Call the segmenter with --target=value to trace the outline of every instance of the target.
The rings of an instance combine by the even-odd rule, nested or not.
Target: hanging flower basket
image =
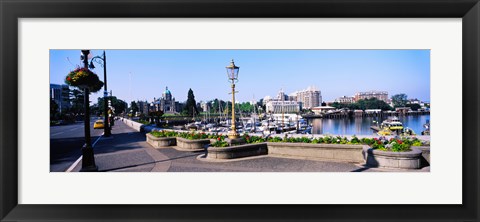
[[[76,69],[72,71],[67,75],[65,79],[65,83],[70,86],[81,88],[86,88],[88,87],[91,92],[96,92],[100,90],[103,86],[103,82],[99,80],[98,76],[87,68],[76,68]]]

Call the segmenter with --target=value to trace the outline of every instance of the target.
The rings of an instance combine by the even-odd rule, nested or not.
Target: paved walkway
[[[101,137],[94,147],[95,159],[99,171],[120,172],[368,172],[391,171],[387,169],[370,168],[366,168],[359,164],[338,162],[286,158],[273,156],[269,155],[245,158],[222,162],[207,162],[198,158],[205,153],[203,151],[197,152],[179,151],[172,147],[156,149],[150,146],[146,141],[145,135],[130,128],[122,122],[117,121],[112,130],[112,136],[108,138]],[[81,167],[81,161],[80,161],[72,171],[79,171]],[[428,168],[414,171],[428,171]]]

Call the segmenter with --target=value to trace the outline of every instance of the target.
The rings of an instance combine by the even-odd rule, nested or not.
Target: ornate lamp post
[[[98,171],[98,167],[95,164],[95,162],[93,150],[91,143],[90,130],[90,123],[89,100],[89,88],[85,86],[84,91],[84,102],[85,110],[84,123],[85,141],[85,145],[82,149],[82,166],[81,171]],[[90,50],[81,50],[81,51],[83,55],[83,60],[84,66],[87,70],[88,68],[88,57]]]
[[[111,129],[109,126],[108,109],[107,100],[108,96],[107,85],[106,63],[106,58],[105,49],[103,52],[103,57],[97,56],[96,56],[92,58],[88,67],[93,70],[96,67],[93,65],[93,61],[94,61],[100,64],[102,64],[97,61],[97,59],[103,61],[102,65],[104,69],[104,93],[103,97],[104,105],[104,135],[102,136],[109,137],[111,134]]]
[[[235,114],[235,83],[238,82],[238,77],[239,67],[235,66],[233,58],[231,62],[226,68],[227,73],[229,82],[231,82],[231,86],[232,90],[231,95],[232,93],[232,123],[231,130],[228,134],[229,139],[236,139],[240,136],[239,135],[236,131]]]

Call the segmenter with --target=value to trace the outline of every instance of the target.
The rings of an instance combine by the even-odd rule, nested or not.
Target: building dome
[[[168,87],[166,87],[166,90],[164,92],[165,95],[171,95],[171,93],[168,89]]]

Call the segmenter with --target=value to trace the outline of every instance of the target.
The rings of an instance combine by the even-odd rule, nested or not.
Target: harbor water
[[[387,119],[387,115],[382,117],[353,117],[349,118],[329,119],[320,119],[322,118],[308,120],[312,125],[312,134],[321,134],[344,135],[372,135],[376,133],[371,129],[371,126],[376,124],[374,121],[381,123],[383,120]],[[398,116],[399,120],[403,123],[403,126],[412,129],[417,135],[421,135],[421,132],[425,130],[424,125],[427,121],[430,121],[430,115],[419,115],[415,116]]]

